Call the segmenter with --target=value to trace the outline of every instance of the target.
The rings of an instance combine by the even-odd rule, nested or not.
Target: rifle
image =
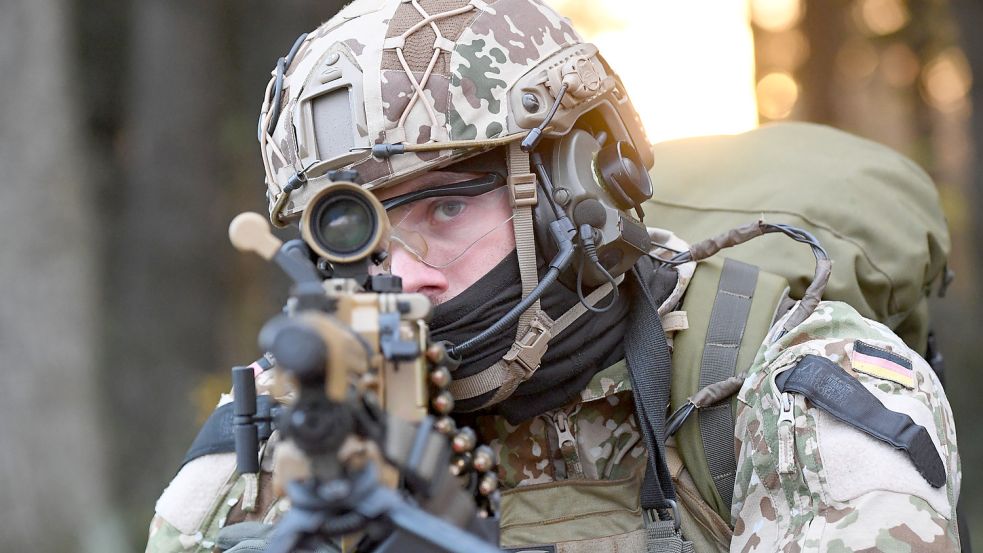
[[[454,399],[447,389],[455,363],[444,344],[431,341],[427,324],[433,308],[425,295],[402,292],[399,277],[371,273],[370,268],[385,259],[389,235],[388,218],[379,200],[352,182],[354,174],[328,174],[332,182],[312,199],[300,222],[302,239],[284,243],[273,235],[265,218],[255,213],[242,213],[230,224],[230,239],[237,250],[254,252],[277,265],[294,281],[286,309],[262,326],[259,345],[275,359],[274,388],[277,396],[291,398],[276,418],[257,416],[254,369],[240,366],[233,369],[234,419],[238,472],[252,475],[260,472],[258,424],[273,424],[283,438],[274,453],[274,488],[279,495],[285,491],[291,506],[274,529],[268,553],[312,550],[351,535],[361,535],[357,551],[389,552],[404,551],[463,553],[497,552],[499,495],[491,448],[478,445],[474,430],[457,427],[450,415]]]

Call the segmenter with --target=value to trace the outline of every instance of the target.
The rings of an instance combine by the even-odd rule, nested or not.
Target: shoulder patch
[[[911,360],[900,355],[868,344],[857,339],[854,343],[853,352],[850,357],[852,368],[856,371],[885,380],[897,383],[912,390],[915,384],[914,373]]]
[[[794,367],[777,375],[774,381],[780,391],[797,393],[809,399],[815,406],[843,422],[894,448],[905,452],[917,470],[933,488],[940,488],[947,483],[946,467],[935,445],[927,428],[916,423],[908,413],[893,410],[885,406],[873,393],[836,363],[827,358],[809,354],[803,357]]]

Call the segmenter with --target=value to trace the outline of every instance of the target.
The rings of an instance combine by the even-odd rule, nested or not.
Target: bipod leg
[[[375,488],[356,508],[366,517],[374,520],[385,519],[394,526],[394,530],[373,553],[389,553],[411,551],[422,553],[502,553],[497,547],[462,529],[427,512],[418,506],[409,502],[396,491],[377,484]]]
[[[293,553],[299,550],[314,537],[321,540],[352,533],[365,527],[368,522],[364,516],[351,508],[352,490],[347,481],[338,480],[325,484],[318,484],[314,481],[300,482],[293,482],[288,485],[288,496],[291,502],[291,508],[277,524],[269,543],[266,553]]]

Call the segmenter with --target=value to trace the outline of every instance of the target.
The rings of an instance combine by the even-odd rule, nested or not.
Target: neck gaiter
[[[502,415],[514,424],[565,404],[578,395],[596,373],[623,358],[623,339],[628,319],[629,303],[627,295],[622,292],[612,308],[603,313],[585,313],[559,335],[553,336],[540,367],[530,379],[520,385],[511,397],[482,412]],[[431,329],[433,340],[447,340],[457,345],[483,331],[507,313],[521,299],[521,284],[516,253],[513,252],[481,279],[455,298],[436,307]],[[513,343],[518,322],[498,336],[481,345],[467,356],[454,374],[455,379],[475,374],[491,366],[505,355]],[[579,301],[576,293],[557,282],[548,289],[541,300],[541,306],[554,321]],[[494,395],[493,390],[481,396],[457,402],[458,410],[468,411],[484,403]],[[610,296],[601,300],[600,305],[605,305]]]

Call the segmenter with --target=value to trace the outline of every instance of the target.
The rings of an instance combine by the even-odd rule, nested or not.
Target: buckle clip
[[[511,203],[513,207],[535,206],[538,201],[536,181],[536,176],[532,173],[523,173],[521,174],[509,175],[507,179]]]
[[[518,366],[522,371],[520,382],[527,380],[539,367],[552,335],[551,329],[554,322],[544,311],[539,310],[530,323],[529,328],[521,339],[514,342],[512,348],[503,356],[503,360],[511,367]]]
[[[674,531],[679,533],[681,525],[681,520],[677,503],[673,500],[666,499],[671,508],[662,510],[654,509],[647,509],[643,510],[644,523],[647,528],[652,526],[659,522],[664,522],[672,519]]]

